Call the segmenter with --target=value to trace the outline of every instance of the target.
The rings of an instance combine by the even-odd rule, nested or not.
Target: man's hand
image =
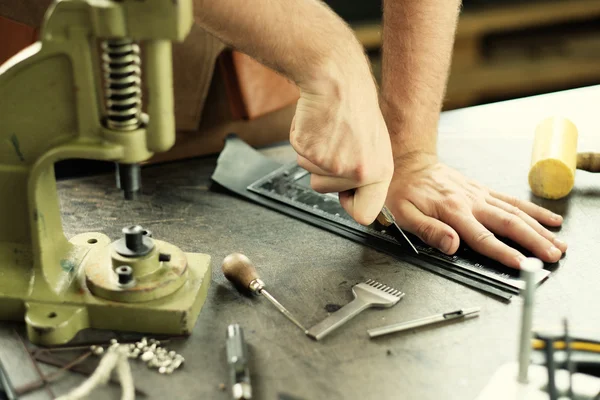
[[[311,187],[318,192],[338,192],[341,205],[359,223],[367,225],[373,222],[383,207],[393,172],[393,160],[389,135],[378,104],[377,91],[365,58],[364,64],[355,76],[349,75],[345,76],[343,71],[329,82],[312,82],[308,88],[301,88],[301,94],[291,129],[290,142],[298,154],[298,162],[300,166],[311,172]],[[357,69],[349,64],[347,69]]]
[[[299,164],[311,172],[313,188],[321,192],[340,192],[340,202],[349,214],[359,223],[368,224],[375,220],[383,206],[393,171],[393,163],[390,140],[379,106],[377,90],[364,49],[346,22],[321,1],[313,0],[299,1],[271,0],[194,0],[196,23],[225,42],[277,71],[298,85],[301,93],[289,140],[299,155]]]
[[[498,240],[495,235],[509,238],[530,251],[537,257],[546,262],[557,262],[568,246],[540,224],[557,227],[562,223],[562,217],[529,202],[520,200],[491,190],[474,181],[468,179],[457,171],[437,161],[435,155],[417,154],[398,160],[387,198],[387,204],[401,227],[416,235],[427,244],[447,254],[452,254],[458,249],[460,241],[459,236],[474,250],[500,262],[509,267],[518,268],[523,254]]]

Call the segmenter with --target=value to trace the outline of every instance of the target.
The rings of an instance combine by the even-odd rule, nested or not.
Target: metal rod
[[[44,381],[44,388],[49,396],[51,400],[55,399],[55,395],[49,385],[44,380],[44,375],[39,367],[38,363],[29,350],[24,340],[15,329],[14,332],[18,339],[21,345],[27,354],[30,360],[33,365],[40,380]]]
[[[80,363],[86,359],[91,356],[92,352],[88,352],[81,355],[59,369],[59,370],[52,373],[44,376],[43,379],[38,380],[22,385],[14,390],[21,396],[43,387],[45,383],[49,383],[55,381],[60,377],[67,371],[74,366]]]
[[[554,348],[554,339],[548,337],[546,340],[545,352],[546,358],[546,363],[548,378],[548,392],[550,400],[557,400],[558,396],[557,391],[555,379],[555,371]]]
[[[308,332],[306,328],[282,305],[264,289],[260,289],[260,294],[264,295],[274,306],[292,322],[301,329],[305,334]]]
[[[415,253],[415,254],[419,254],[419,252],[412,242],[409,239],[404,232],[398,225],[395,218],[389,209],[384,205],[381,212],[385,218],[389,220],[397,229],[401,234],[402,235],[405,242],[408,243]]]
[[[572,388],[573,381],[574,365],[572,358],[572,340],[569,333],[569,329],[568,322],[565,317],[563,321],[564,329],[564,336],[567,360],[566,361],[569,374],[568,399],[574,400],[573,386]]]
[[[434,315],[414,320],[371,329],[367,331],[370,337],[372,338],[392,333],[404,331],[415,328],[433,324],[443,321],[454,320],[454,319],[463,318],[470,315],[476,315],[480,312],[480,307],[474,307],[472,308],[460,309],[455,311]]]
[[[543,265],[542,261],[536,258],[527,258],[522,261],[520,266],[521,272],[525,281],[525,290],[523,302],[520,339],[519,344],[519,353],[518,355],[519,361],[518,382],[525,384],[528,383],[528,370],[530,362],[531,344],[532,334],[531,334],[533,310],[535,290],[535,276],[538,271],[542,269]]]

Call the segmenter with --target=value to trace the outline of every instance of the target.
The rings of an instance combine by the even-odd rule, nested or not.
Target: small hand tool
[[[396,222],[395,218],[389,209],[384,205],[382,210],[377,219],[382,225],[389,226],[394,225],[397,230],[401,233],[402,237],[401,241],[407,243],[413,250],[416,254],[420,254],[416,248]]]
[[[372,329],[367,331],[371,338],[382,336],[387,334],[399,332],[436,323],[438,322],[452,320],[460,318],[464,318],[472,315],[477,316],[480,310],[479,306],[471,308],[467,308],[445,313],[430,316],[406,322],[399,323]]]
[[[299,321],[265,289],[265,284],[259,277],[255,267],[246,255],[238,253],[234,253],[226,256],[222,264],[222,270],[225,277],[241,290],[245,290],[255,295],[262,295],[266,298],[284,315],[292,322],[306,333],[307,331]]]
[[[248,400],[252,398],[252,389],[250,380],[250,376],[248,364],[248,356],[247,347],[245,342],[242,328],[237,324],[232,324],[228,326],[226,334],[227,338],[226,344],[227,362],[229,367],[232,398],[234,400]]]
[[[401,291],[385,285],[371,279],[353,286],[352,291],[355,298],[353,300],[321,322],[309,329],[307,335],[313,339],[320,340],[343,324],[357,315],[362,311],[371,307],[388,308],[396,304],[405,294]]]

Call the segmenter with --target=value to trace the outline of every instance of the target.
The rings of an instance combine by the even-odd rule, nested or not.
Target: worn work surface
[[[517,296],[509,305],[419,268],[404,263],[333,234],[227,194],[208,189],[216,161],[216,157],[145,168],[143,172],[144,194],[139,202],[124,202],[115,189],[112,175],[59,182],[66,235],[98,230],[116,239],[123,225],[138,223],[152,230],[156,238],[178,244],[184,251],[205,252],[213,256],[213,278],[207,301],[191,338],[169,345],[187,358],[185,367],[170,376],[160,376],[137,362],[132,362],[136,384],[154,399],[228,399],[228,393],[219,390],[219,383],[227,383],[224,342],[226,325],[236,322],[242,324],[250,347],[251,369],[256,399],[474,399],[500,365],[516,359],[521,300]],[[496,190],[529,199],[527,179],[533,132],[536,124],[549,114],[558,113],[571,117],[580,130],[580,149],[589,146],[600,150],[600,86],[449,112],[443,115],[440,130],[440,151],[443,161]],[[538,292],[534,326],[557,326],[566,315],[573,330],[600,331],[598,246],[600,242],[600,176],[578,172],[574,192],[565,200],[550,202],[534,201],[564,215],[566,221],[559,235],[571,245],[566,256]],[[312,342],[262,298],[251,299],[237,293],[220,273],[220,263],[228,253],[243,252],[255,262],[271,293],[306,325],[313,325],[350,300],[352,284],[371,278],[406,292],[406,296],[392,309],[366,311],[321,342]],[[479,318],[370,340],[366,329],[464,307],[482,307]],[[14,339],[11,324],[0,327],[0,357],[17,386],[36,378],[36,374]],[[56,394],[63,393],[83,379],[75,374],[52,385]],[[288,146],[263,151],[283,162],[293,160],[294,154]],[[118,389],[111,387],[97,391],[90,399],[118,399]],[[48,399],[41,390],[25,399]]]

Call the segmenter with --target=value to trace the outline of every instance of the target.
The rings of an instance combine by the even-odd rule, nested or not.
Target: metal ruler
[[[292,163],[281,167],[251,184],[246,188],[250,191],[319,217],[342,227],[395,244],[400,250],[412,253],[412,250],[401,244],[392,236],[386,233],[385,227],[376,222],[368,226],[357,223],[340,205],[337,194],[324,194],[316,192],[310,187],[310,173],[296,164]],[[519,277],[519,272],[511,269],[476,253],[463,245],[455,255],[449,256],[427,245],[416,237],[407,233],[420,254],[411,256],[424,260],[434,261],[436,265],[461,273],[477,277],[483,280],[496,282],[502,287],[510,289],[515,293],[524,288],[524,283]],[[550,272],[545,270],[545,274],[541,274],[540,280],[544,279]]]

